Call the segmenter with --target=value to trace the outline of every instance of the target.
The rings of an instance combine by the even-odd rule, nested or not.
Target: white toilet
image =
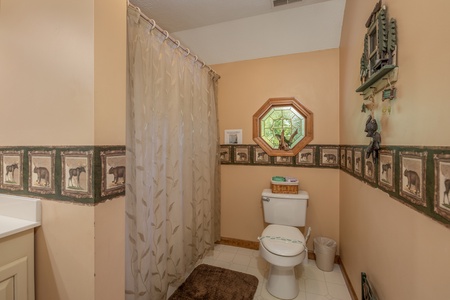
[[[262,195],[262,199],[265,222],[270,224],[264,230],[259,238],[260,242],[259,253],[270,265],[270,270],[267,285],[266,287],[269,293],[278,298],[285,299],[293,299],[299,294],[299,284],[295,277],[294,267],[302,262],[307,255],[307,251],[305,238],[301,232],[297,227],[305,226],[307,202],[309,198],[308,192],[303,191],[299,191],[298,194],[273,194],[270,189],[264,189]]]

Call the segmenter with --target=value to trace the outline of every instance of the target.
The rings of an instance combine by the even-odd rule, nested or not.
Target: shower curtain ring
[[[156,26],[156,23],[154,19],[151,19],[150,22],[152,26],[150,29],[151,32]]]
[[[203,61],[201,69],[202,67],[203,69],[206,65],[205,61],[204,63]]]
[[[174,49],[178,49],[179,48],[181,44],[179,40],[177,40],[176,43],[176,48]]]
[[[187,47],[185,51],[186,51],[185,57],[189,56],[190,54],[190,49],[188,48]]]
[[[164,34],[165,36],[164,40],[167,40],[169,38],[169,34],[167,30],[164,30]]]
[[[198,56],[196,55],[193,57],[195,58],[194,62],[197,62],[198,60]]]

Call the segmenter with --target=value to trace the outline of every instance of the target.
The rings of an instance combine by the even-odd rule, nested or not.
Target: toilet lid
[[[305,239],[303,235],[298,228],[292,227],[291,226],[277,225],[273,224],[266,227],[263,232],[260,238],[259,238],[263,246],[269,251],[274,254],[282,256],[295,256],[299,254],[304,251],[306,247],[305,243]]]

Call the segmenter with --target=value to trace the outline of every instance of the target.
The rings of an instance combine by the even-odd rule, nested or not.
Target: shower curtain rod
[[[176,40],[169,35],[168,31],[163,29],[158,25],[157,25],[155,20],[148,17],[140,10],[140,8],[132,4],[128,1],[128,6],[129,6],[138,11],[141,17],[151,24],[152,26],[151,30],[156,29],[162,34],[166,36],[165,38],[168,39],[179,48],[180,48],[186,53],[186,57],[190,55],[194,57],[194,61],[200,63],[202,68],[207,67],[214,75],[216,77],[220,80],[220,75],[209,66],[203,61],[198,58],[198,56],[191,53],[189,48],[185,47],[181,45],[179,40]]]

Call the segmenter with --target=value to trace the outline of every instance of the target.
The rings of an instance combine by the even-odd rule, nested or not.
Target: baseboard
[[[351,297],[352,297],[352,300],[358,300],[357,294],[356,293],[354,289],[352,284],[351,283],[348,275],[345,269],[345,267],[341,260],[339,258],[339,262],[344,279]]]
[[[221,244],[226,245],[239,247],[244,248],[246,248],[254,250],[258,250],[259,248],[259,242],[248,241],[244,240],[235,239],[233,238],[221,237],[221,240],[215,243],[217,244]]]
[[[259,242],[247,241],[238,239],[223,237],[222,236],[220,241],[216,242],[216,244],[220,244],[239,247],[244,248],[246,248],[254,250],[258,250],[259,248]],[[313,251],[308,251],[308,259],[315,260],[316,260],[316,257]],[[340,264],[340,257],[337,255],[335,255],[334,263],[339,264]]]

